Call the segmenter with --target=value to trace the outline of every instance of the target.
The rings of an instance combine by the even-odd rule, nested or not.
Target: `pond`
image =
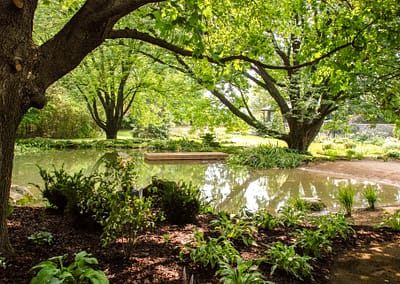
[[[316,197],[321,199],[327,206],[329,210],[337,211],[340,207],[337,197],[339,183],[353,184],[357,191],[355,207],[367,207],[367,203],[362,196],[362,192],[368,181],[345,179],[333,176],[328,176],[299,169],[281,170],[276,169],[264,170],[252,170],[230,166],[222,162],[172,163],[147,163],[142,160],[139,151],[127,151],[123,154],[139,156],[138,169],[138,187],[143,187],[151,183],[152,176],[178,181],[183,181],[200,187],[204,198],[209,201],[216,210],[225,210],[229,212],[238,212],[241,208],[245,207],[251,210],[266,209],[272,212],[287,204],[292,199],[298,197]],[[45,169],[59,168],[63,167],[68,173],[73,173],[82,169],[87,173],[93,172],[103,160],[115,157],[116,152],[93,150],[65,150],[34,153],[26,153],[15,155],[12,183],[24,186],[29,186],[34,193],[39,197],[41,193],[30,184],[42,185],[43,183],[39,174],[38,166]],[[381,184],[376,184],[380,192],[378,206],[400,204],[400,187]]]

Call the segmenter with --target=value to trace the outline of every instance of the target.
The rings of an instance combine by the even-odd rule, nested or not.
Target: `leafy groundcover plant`
[[[28,237],[29,240],[35,244],[42,245],[47,244],[51,244],[53,240],[53,236],[52,233],[44,231],[39,231],[41,232],[34,233]]]
[[[60,256],[53,257],[34,266],[32,270],[40,269],[30,282],[30,284],[57,283],[81,283],[104,284],[108,284],[109,282],[104,272],[100,270],[96,270],[91,266],[98,264],[98,260],[85,251],[82,251],[76,254],[73,262],[67,266],[64,262],[67,258],[67,254]]]
[[[306,279],[310,279],[311,281],[313,268],[310,263],[314,258],[306,255],[302,256],[295,252],[295,246],[289,246],[280,242],[277,242],[266,251],[266,261],[272,265],[271,272],[271,276],[275,271],[277,269],[281,269],[301,280]]]
[[[264,280],[262,274],[258,270],[258,266],[253,263],[253,261],[249,260],[245,261],[239,256],[236,261],[236,265],[233,266],[228,263],[222,262],[218,264],[220,268],[216,273],[220,278],[221,283],[230,284],[258,284],[273,283],[268,281]]]

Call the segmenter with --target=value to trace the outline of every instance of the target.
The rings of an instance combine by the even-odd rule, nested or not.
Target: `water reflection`
[[[83,168],[86,173],[90,173],[105,165],[106,161],[112,160],[119,156],[134,156],[138,158],[137,170],[138,174],[138,187],[150,185],[152,176],[189,183],[200,186],[204,197],[218,210],[226,210],[232,212],[236,212],[244,207],[253,210],[264,208],[272,211],[276,211],[291,199],[297,197],[318,197],[332,210],[338,210],[340,206],[337,201],[337,189],[340,183],[353,184],[357,191],[356,202],[356,207],[367,207],[367,202],[363,200],[362,191],[368,181],[358,181],[327,176],[297,169],[289,170],[265,170],[261,171],[249,170],[239,167],[230,167],[223,163],[190,163],[156,164],[143,162],[141,152],[104,152],[97,150],[72,150],[62,151],[22,154],[16,156],[14,164],[13,179],[13,184],[26,185],[30,183],[42,184],[37,166],[47,169],[64,167],[67,172],[76,172]],[[400,200],[400,187],[382,185],[378,185],[381,194],[378,205],[398,204]]]

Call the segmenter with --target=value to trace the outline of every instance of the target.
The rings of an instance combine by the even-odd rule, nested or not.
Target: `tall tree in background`
[[[350,85],[355,82],[364,65],[368,64],[371,50],[377,47],[377,37],[385,26],[379,24],[392,19],[396,13],[396,0],[378,1],[340,1],[286,0],[258,2],[244,6],[237,1],[205,1],[202,5],[205,22],[209,25],[206,33],[202,34],[205,51],[199,56],[202,60],[187,60],[188,55],[194,55],[184,50],[175,49],[174,53],[181,56],[176,63],[163,62],[193,77],[204,86],[232,112],[247,123],[269,136],[283,140],[293,149],[305,151],[319,132],[325,118],[348,100],[356,99],[360,94],[354,92]],[[257,94],[270,96],[286,122],[288,129],[272,129],[254,116],[247,101],[251,96],[255,84],[264,92]],[[154,39],[146,38],[147,42],[158,43]]]
[[[123,120],[129,113],[134,102],[136,95],[146,88],[146,74],[148,69],[142,63],[143,59],[139,58],[136,49],[121,45],[104,45],[86,59],[76,71],[72,78],[75,82],[75,85],[83,96],[87,104],[87,107],[94,121],[106,134],[106,139],[116,139],[118,131],[121,127]]]

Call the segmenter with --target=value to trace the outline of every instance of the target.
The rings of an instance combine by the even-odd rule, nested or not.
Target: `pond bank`
[[[322,174],[340,176],[344,178],[352,178],[358,180],[367,180],[371,182],[380,183],[397,186],[400,185],[400,161],[388,161],[364,159],[363,160],[341,161],[327,161],[311,163],[301,167],[302,170],[314,172]]]

